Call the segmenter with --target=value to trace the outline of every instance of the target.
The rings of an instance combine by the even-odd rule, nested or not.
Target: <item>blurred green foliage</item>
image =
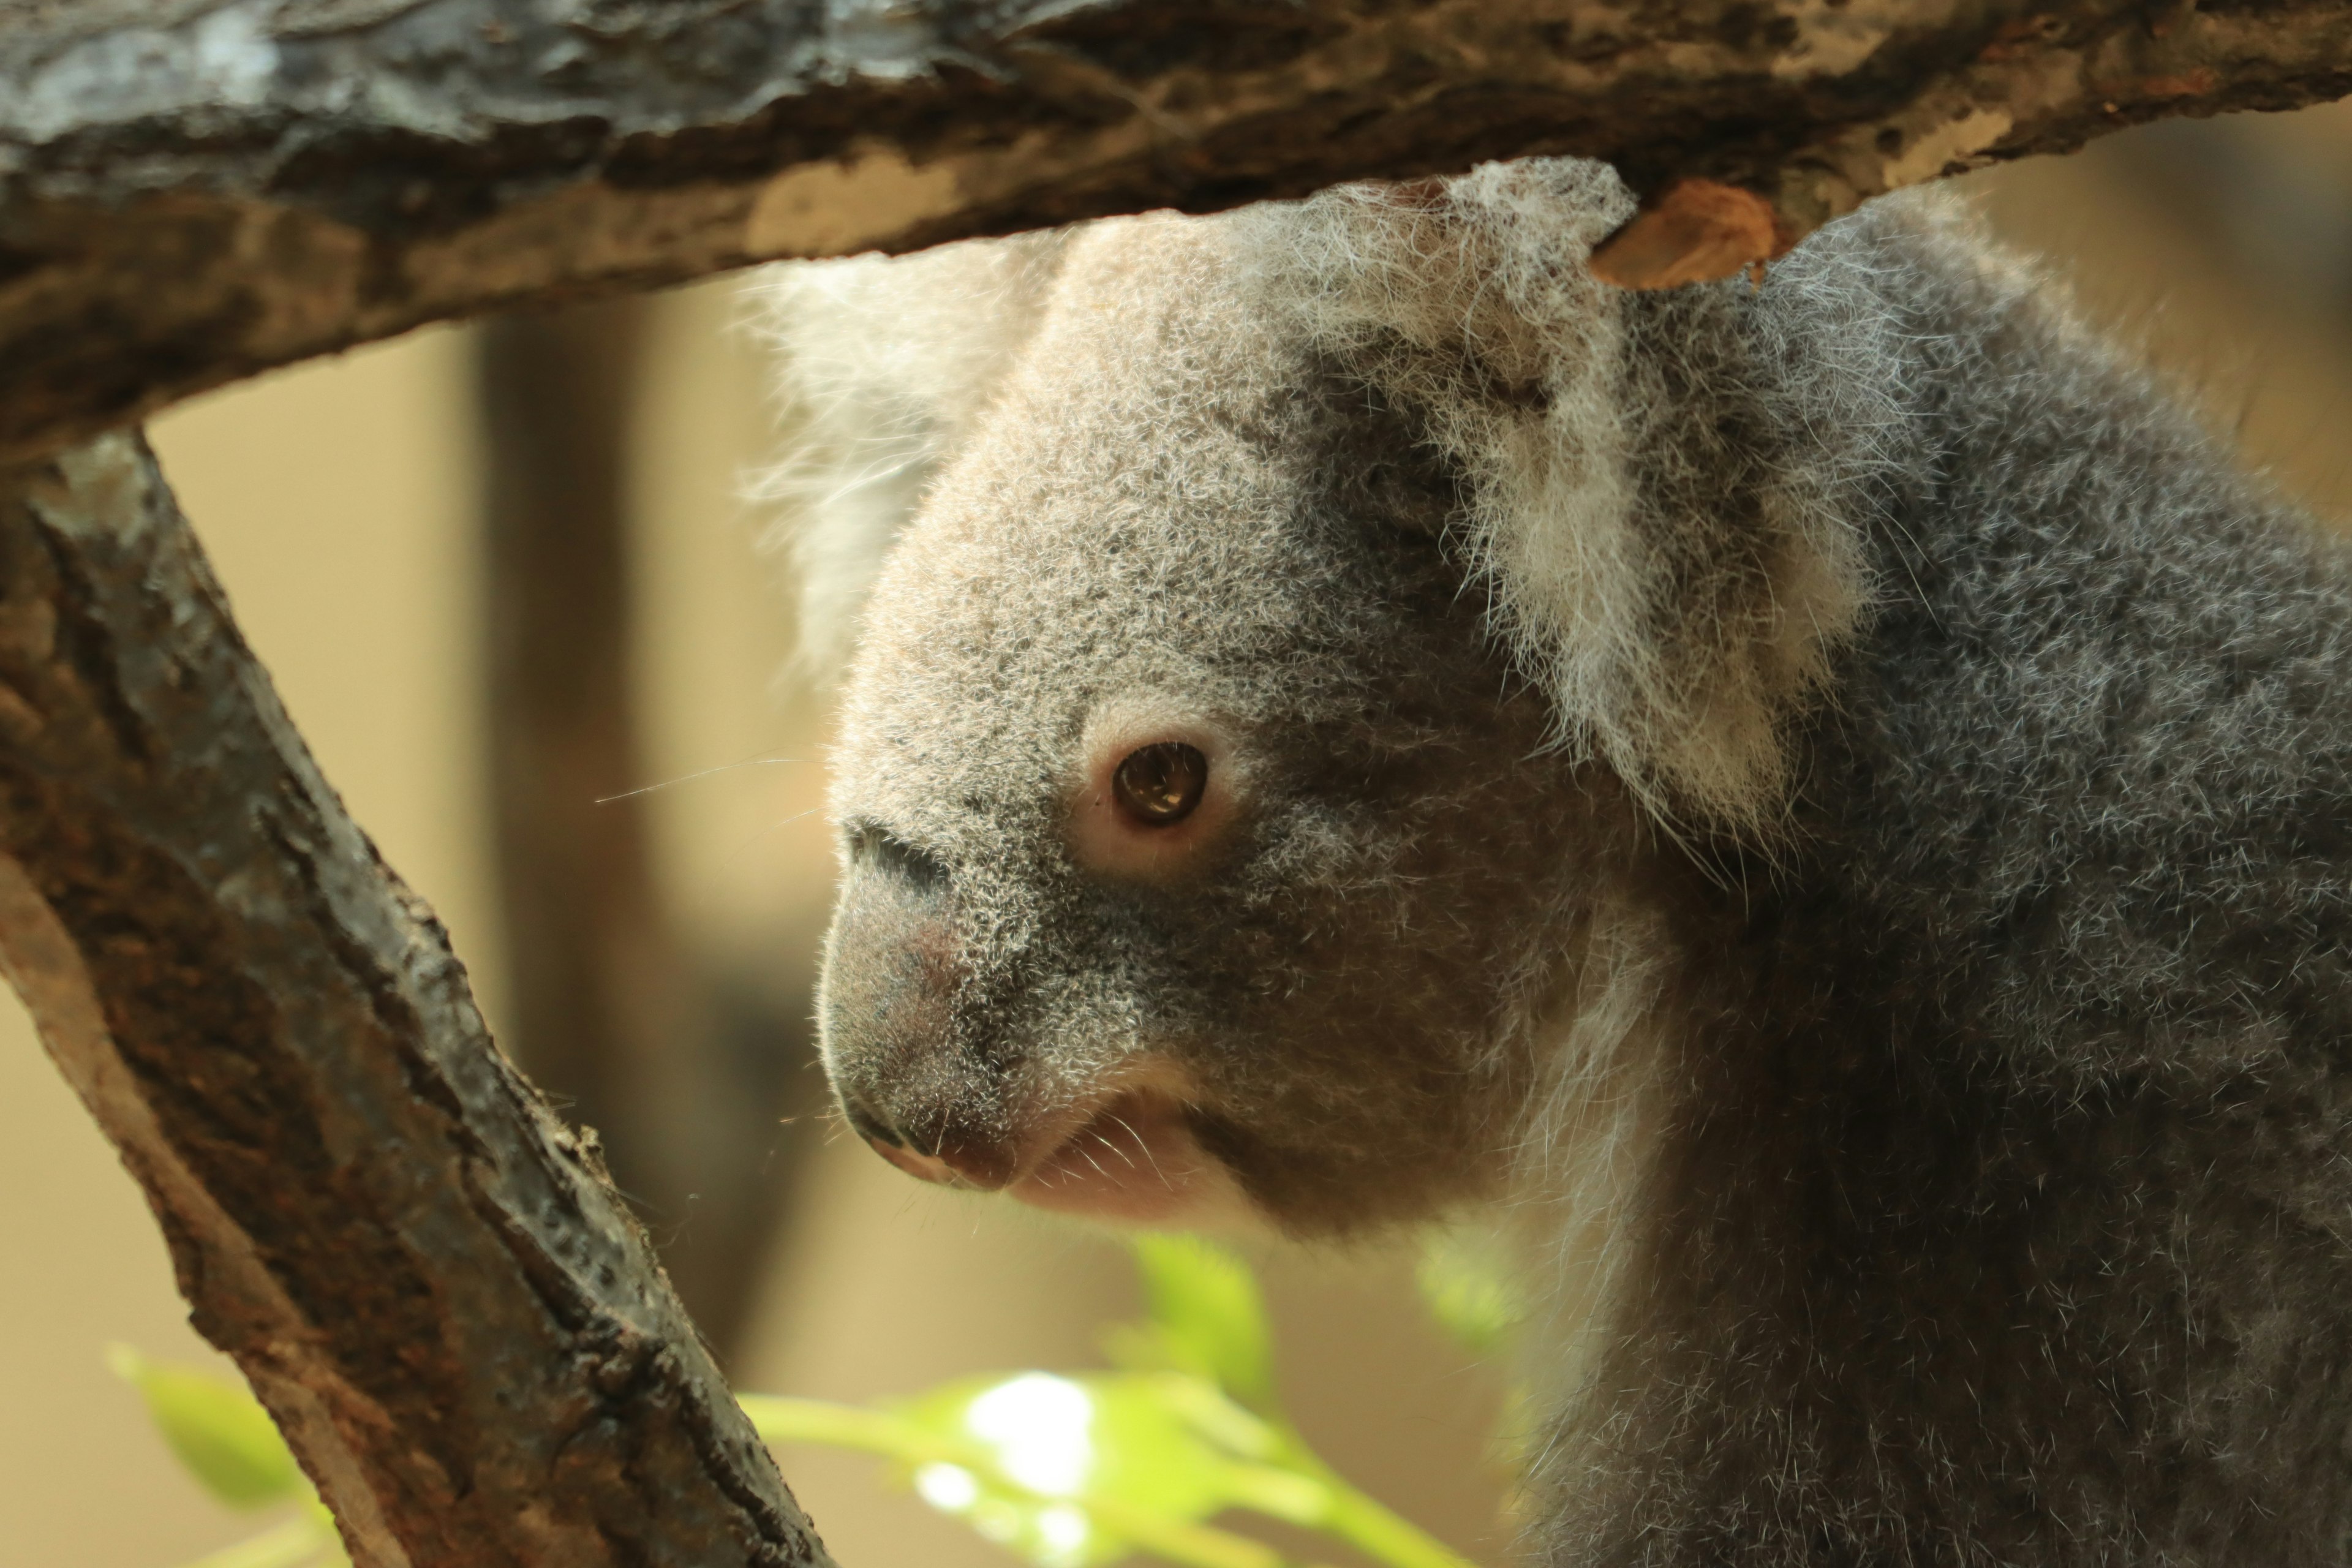
[[[753,1394],[740,1403],[771,1445],[819,1444],[874,1453],[900,1485],[1038,1568],[1093,1568],[1140,1553],[1185,1568],[1308,1568],[1261,1541],[1214,1521],[1234,1511],[1255,1513],[1345,1542],[1387,1568],[1472,1568],[1462,1557],[1345,1481],[1311,1450],[1279,1406],[1271,1331],[1256,1278],[1237,1255],[1196,1237],[1141,1236],[1130,1243],[1147,1298],[1144,1320],[1111,1326],[1103,1338],[1112,1370],[1064,1374],[1034,1371],[961,1379],[914,1397],[867,1407]],[[186,1568],[344,1568],[333,1527],[267,1415],[246,1389],[208,1371],[155,1363],[117,1346],[109,1362],[141,1394],[164,1439],[199,1483],[239,1510],[296,1501],[296,1518]],[[1466,1352],[1484,1357],[1502,1347],[1522,1316],[1495,1247],[1473,1237],[1445,1232],[1431,1239],[1417,1277],[1433,1312]]]

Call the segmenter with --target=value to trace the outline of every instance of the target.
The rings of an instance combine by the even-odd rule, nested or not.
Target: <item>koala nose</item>
[[[856,1098],[845,1091],[841,1100],[844,1115],[856,1132],[871,1144],[887,1146],[892,1149],[904,1148],[905,1141],[888,1122]]]
[[[1007,1185],[1017,1173],[1015,1152],[1006,1141],[941,1124],[934,1128],[929,1136],[912,1135],[893,1125],[846,1089],[841,1100],[845,1118],[877,1153],[906,1173],[935,1184],[993,1191]]]
[[[838,1083],[842,1068],[895,1068],[923,1054],[925,1043],[946,1040],[952,1022],[952,1003],[964,973],[950,900],[948,871],[937,857],[870,826],[853,835],[851,860],[825,954],[822,1026]],[[887,1095],[865,1098],[866,1113],[887,1123]],[[879,1079],[874,1072],[852,1070],[852,1078]]]
[[[852,837],[853,866],[889,877],[913,889],[932,893],[943,893],[949,879],[945,864],[933,853],[909,843],[881,827],[868,824],[856,828]]]
[[[1016,1163],[1009,1136],[1001,1131],[1003,1084],[989,1054],[960,1037],[956,1002],[967,976],[944,864],[936,857],[878,828],[863,826],[853,835],[851,864],[827,949],[820,1025],[827,1066],[845,1119],[877,1152],[908,1173],[935,1183],[994,1190],[1013,1179]]]
[[[943,1142],[937,1152],[923,1152],[911,1147],[869,1139],[869,1148],[902,1171],[931,1184],[993,1193],[1010,1185],[1018,1173],[1011,1145],[987,1139]]]

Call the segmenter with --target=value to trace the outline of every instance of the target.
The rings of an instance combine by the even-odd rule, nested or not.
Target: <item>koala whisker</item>
[[[1113,1116],[1111,1121],[1129,1134],[1133,1148],[1120,1147],[1113,1143],[1107,1133],[1096,1134],[1105,1145],[1115,1149],[1131,1169],[1142,1167],[1136,1157],[1135,1149],[1140,1149],[1152,1172],[1165,1182],[1166,1176],[1139,1131],[1122,1117]]]
[[[595,798],[592,804],[604,805],[632,799],[685,784],[753,766],[805,765],[808,760],[785,757],[755,755],[698,770],[646,785]]]

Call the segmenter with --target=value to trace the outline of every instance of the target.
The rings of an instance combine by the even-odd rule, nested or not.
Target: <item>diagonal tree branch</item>
[[[1653,195],[1693,176],[1712,183],[1618,261],[1622,280],[1654,282],[1739,266],[1880,192],[1994,160],[2072,148],[2104,131],[2165,114],[2290,107],[2352,91],[2352,0],[1310,0],[1253,5],[1194,0],[0,0],[0,459],[38,453],[236,376],[498,305],[680,279],[772,257],[897,248],[1162,205],[1204,210],[1363,176],[1410,176],[1525,153],[1573,153],[1611,159]]]
[[[242,1365],[334,1510],[361,1568],[825,1565],[826,1556],[729,1393],[599,1164],[492,1047],[439,924],[383,865],[316,770],[231,621],[221,594],[142,443],[121,434],[0,475],[0,963],[32,1008],[48,1048],[118,1147],[157,1212],[198,1328]]]

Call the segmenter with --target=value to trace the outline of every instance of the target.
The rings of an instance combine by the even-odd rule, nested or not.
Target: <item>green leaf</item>
[[[1273,1444],[1269,1427],[1201,1378],[1164,1373],[1066,1378],[1034,1373],[963,1381],[885,1410],[759,1394],[739,1396],[758,1432],[770,1443],[816,1443],[884,1455],[929,1502],[1046,1568],[1104,1563],[1133,1549],[1185,1568],[1291,1568],[1276,1549],[1199,1521],[1230,1503],[1279,1512],[1321,1511],[1328,1491],[1319,1483],[1256,1464],[1226,1462],[1223,1447],[1255,1455]]]
[[[1248,1266],[1234,1253],[1194,1236],[1145,1234],[1131,1242],[1147,1295],[1149,1322],[1110,1336],[1108,1348],[1124,1364],[1164,1367],[1204,1378],[1247,1405],[1265,1412],[1275,1408],[1270,1334],[1259,1287]]]
[[[1071,1568],[1111,1561],[1130,1552],[1134,1543],[1105,1528],[1087,1505],[1106,1500],[1157,1517],[1181,1521],[1200,1520],[1227,1505],[1226,1461],[1152,1391],[1150,1377],[1064,1377],[1042,1372],[956,1383],[895,1408],[909,1423],[950,1440],[978,1446],[990,1458],[993,1471],[1019,1489],[1003,1487],[989,1472],[938,1461],[913,1466],[908,1478],[925,1501],[968,1521],[983,1534],[1047,1568]]]
[[[128,1346],[115,1345],[107,1352],[110,1368],[138,1389],[167,1445],[194,1478],[219,1500],[235,1507],[251,1509],[304,1491],[305,1479],[267,1413],[245,1387],[205,1370],[152,1361]]]
[[[1524,1301],[1515,1283],[1500,1239],[1489,1232],[1460,1226],[1432,1231],[1425,1238],[1415,1276],[1425,1302],[1442,1327],[1468,1352],[1483,1357],[1503,1348],[1526,1317]]]

